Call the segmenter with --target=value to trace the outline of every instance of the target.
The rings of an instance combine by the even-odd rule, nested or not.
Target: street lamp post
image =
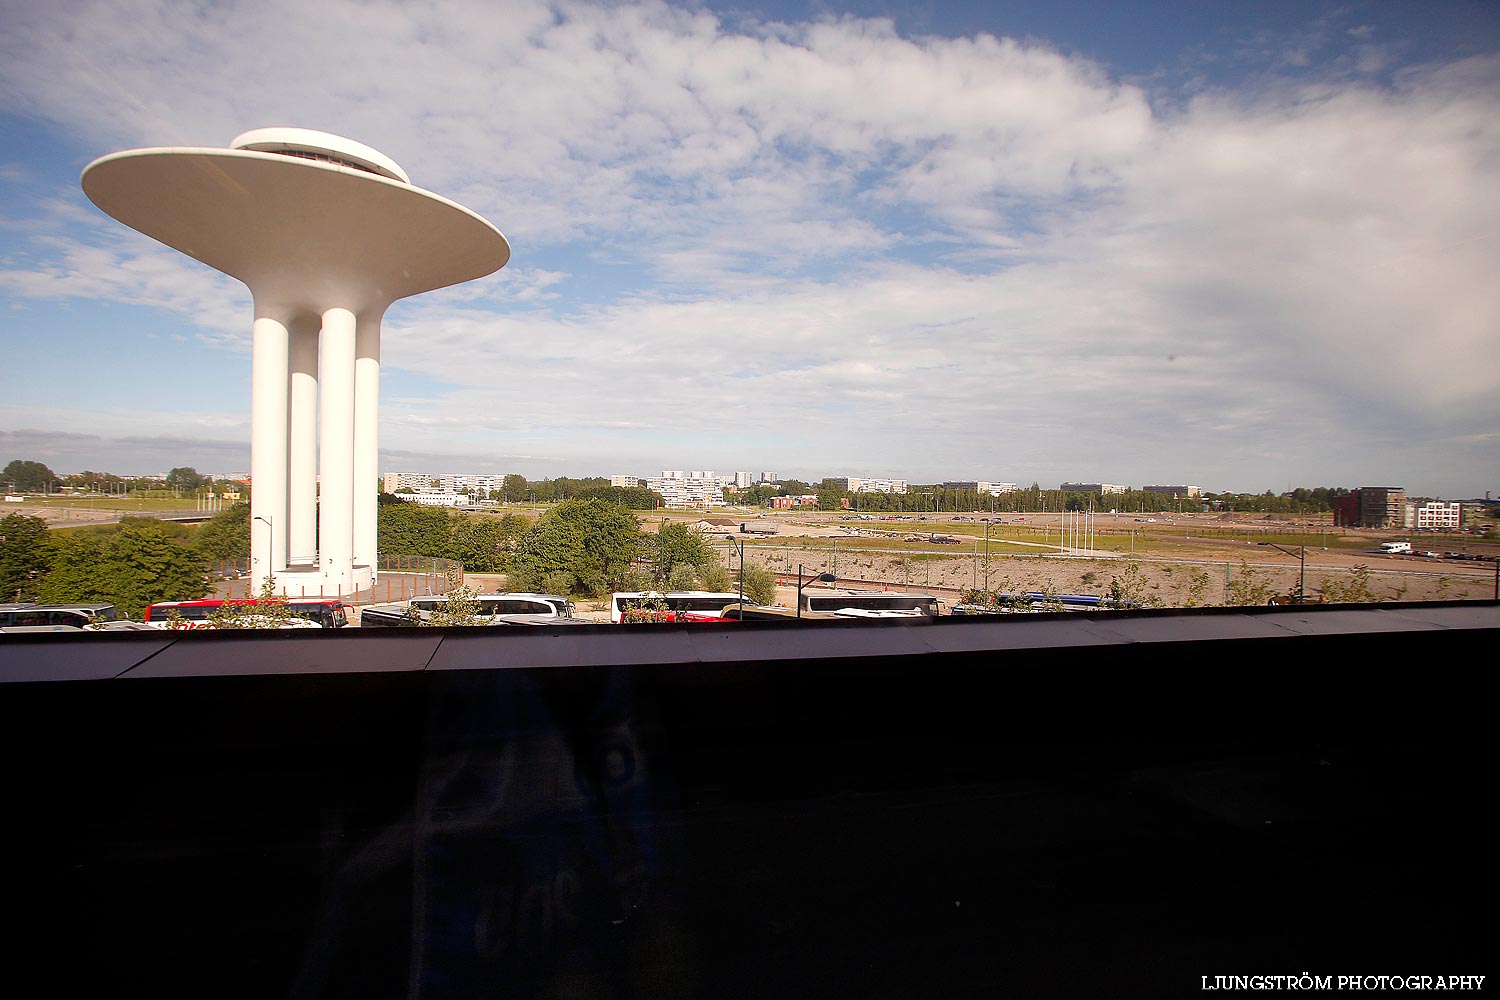
[[[1273,542],[1261,541],[1259,545],[1274,548],[1288,555],[1299,555],[1299,586],[1296,598],[1296,603],[1300,604],[1305,602],[1305,546],[1299,547],[1299,552],[1294,552]]]
[[[988,592],[988,584],[990,572],[990,531],[992,526],[992,522],[986,522],[985,531],[985,536],[984,589]]]
[[[274,579],[274,573],[273,568],[274,562],[273,558],[274,548],[274,528],[270,516],[260,516],[258,515],[253,518],[267,524],[268,528],[268,561],[266,571],[267,576]],[[261,581],[256,581],[257,588],[261,585]]]
[[[733,545],[737,546],[739,559],[738,590],[738,613],[743,617],[744,589],[744,542],[726,533],[723,537]]]
[[[803,583],[804,565],[798,564],[798,581],[796,601],[797,607],[797,613],[796,617],[800,620],[802,613],[801,595],[804,587],[808,584],[815,582],[836,582],[837,578],[831,573],[822,573],[812,578]]]

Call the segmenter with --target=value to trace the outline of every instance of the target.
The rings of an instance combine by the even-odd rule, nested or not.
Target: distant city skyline
[[[646,485],[658,476],[585,470],[561,476],[531,477],[514,468],[504,471],[479,472],[466,468],[461,470],[455,466],[441,469],[381,469],[381,488],[390,491],[392,477],[417,477],[433,481],[461,479],[491,481],[495,490],[506,475],[522,475],[530,481],[560,478],[632,479],[631,485]],[[1045,482],[1032,478],[1005,480],[962,480],[952,476],[921,481],[908,477],[895,479],[914,487],[944,486],[950,488],[966,488],[962,484],[1000,485],[1019,490],[1030,489],[1034,483],[1044,490],[1063,490],[1069,487],[1102,486],[1104,494],[1121,491],[1144,492],[1160,491],[1169,481],[1128,480],[1117,484],[1077,479]],[[1184,489],[1209,494],[1260,494],[1268,491],[1278,495],[1300,488],[1343,487],[1352,490],[1396,482],[1400,477],[1388,477],[1378,483],[1373,481],[1353,483],[1298,482],[1286,486],[1243,489],[1177,481]],[[796,481],[818,486],[825,480],[848,480],[849,476],[824,473],[789,474],[762,479],[766,473],[752,471],[750,485]],[[169,470],[128,473],[102,467],[88,470],[51,469],[59,476],[72,476],[88,471],[124,479],[163,479]],[[1407,495],[1448,499],[1483,499],[1500,491],[1491,486],[1470,494],[1444,494],[1405,487]],[[250,481],[249,473],[204,471],[186,463],[173,463],[173,467],[193,468],[200,476],[213,481]],[[745,470],[716,473],[706,470],[730,486]],[[410,482],[399,485],[402,490],[411,488]],[[888,482],[892,477],[885,477],[875,482]],[[1075,492],[1090,492],[1078,488]]]
[[[95,156],[136,146],[223,145],[243,130],[285,124],[344,134],[394,157],[418,186],[445,193],[496,223],[515,253],[500,275],[391,308],[384,320],[379,465],[548,478],[687,468],[778,469],[785,477],[1201,484],[1220,493],[1399,483],[1416,496],[1477,497],[1500,486],[1500,164],[1500,6],[1484,2],[1102,3],[1026,0],[993,5],[838,2],[446,2],[416,6],[224,4],[197,18],[167,0],[39,4],[0,0],[0,329],[0,458],[127,474],[250,466],[249,297],[243,286],[115,224],[83,198],[78,173]],[[308,51],[345,52],[336,87]]]

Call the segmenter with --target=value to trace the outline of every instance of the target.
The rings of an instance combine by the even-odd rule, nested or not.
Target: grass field
[[[47,508],[80,511],[114,511],[126,514],[135,513],[192,512],[197,509],[197,502],[192,498],[147,498],[112,496],[79,497],[54,495],[44,498],[29,496],[23,504],[7,505],[16,507],[16,512],[25,513],[27,509]]]

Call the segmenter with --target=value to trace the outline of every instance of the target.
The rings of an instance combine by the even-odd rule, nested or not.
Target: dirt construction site
[[[805,577],[835,573],[838,587],[931,591],[952,604],[964,590],[1106,594],[1117,579],[1131,599],[1148,606],[1176,607],[1258,603],[1296,593],[1301,583],[1309,599],[1407,601],[1496,598],[1497,542],[1472,534],[1420,534],[1335,527],[1328,515],[1190,514],[906,514],[899,520],[843,514],[788,514],[777,518],[755,512],[690,515],[673,512],[666,519],[698,523],[712,543],[723,544],[732,573],[740,550],[724,536],[744,542],[745,559],[774,569],[782,586],[779,603],[793,605],[799,565]],[[1393,555],[1379,552],[1380,542],[1410,539],[1414,550],[1432,555]],[[759,536],[741,527],[770,532]]]

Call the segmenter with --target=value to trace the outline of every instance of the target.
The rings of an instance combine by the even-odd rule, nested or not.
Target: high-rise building
[[[1332,503],[1335,525],[1342,526],[1377,528],[1403,527],[1405,520],[1405,490],[1399,487],[1360,487],[1344,497],[1335,498]]]
[[[723,486],[720,479],[710,470],[698,470],[685,475],[682,471],[666,470],[660,477],[647,480],[646,485],[662,496],[668,507],[699,507],[724,505]]]

